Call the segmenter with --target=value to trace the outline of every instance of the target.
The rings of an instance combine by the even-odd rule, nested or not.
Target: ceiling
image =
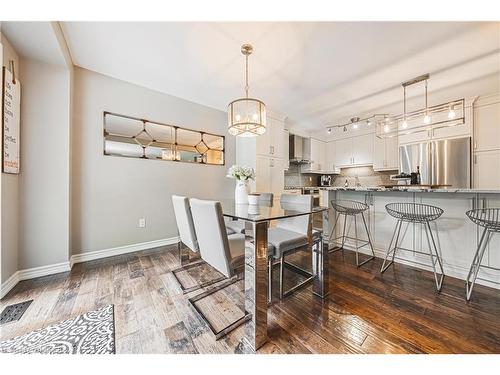
[[[244,94],[244,58],[240,52],[240,46],[247,41],[254,45],[254,53],[250,58],[250,95],[264,101],[270,108],[287,116],[289,122],[308,130],[317,130],[334,123],[392,104],[401,102],[402,91],[400,83],[421,74],[430,72],[429,90],[437,92],[498,73],[500,66],[499,23],[457,22],[270,22],[204,23],[64,22],[63,29],[74,64],[84,68],[225,111],[228,102]]]
[[[16,52],[25,58],[32,59],[50,64],[60,66],[66,66],[66,62],[64,54],[57,38],[57,30],[54,30],[54,23],[50,22],[26,22],[10,21],[1,23],[1,32],[5,34],[10,43],[15,46]]]

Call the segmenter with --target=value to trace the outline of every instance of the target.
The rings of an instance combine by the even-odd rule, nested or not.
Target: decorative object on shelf
[[[233,165],[228,171],[227,177],[232,178],[237,180],[235,191],[235,204],[248,204],[249,202],[248,198],[249,190],[249,180],[255,180],[255,172],[253,168],[243,167]]]
[[[465,121],[465,99],[459,99],[428,107],[428,84],[429,74],[425,74],[402,83],[403,91],[403,114],[395,116],[388,117],[383,121],[377,122],[376,133],[377,137],[382,138],[388,138],[397,136],[403,134],[409,134],[426,131],[463,124]],[[407,99],[406,90],[408,86],[418,84],[424,82],[424,93],[425,107],[408,113],[407,109]]]
[[[104,111],[104,155],[171,161],[216,165],[225,165],[225,137],[219,135],[183,128],[176,126],[117,114]]]
[[[0,111],[2,118],[2,173],[19,174],[20,170],[20,105],[21,85],[19,81],[16,77],[15,70],[14,61],[10,60],[10,71],[3,67],[3,78],[2,97],[0,101]]]
[[[266,129],[266,106],[262,101],[254,98],[249,98],[248,91],[249,91],[248,74],[248,60],[249,56],[253,51],[252,45],[248,44],[244,44],[241,48],[241,52],[245,57],[246,64],[245,75],[246,82],[245,87],[245,98],[241,98],[233,101],[228,105],[228,131],[230,135],[249,137],[261,135],[265,133]]]

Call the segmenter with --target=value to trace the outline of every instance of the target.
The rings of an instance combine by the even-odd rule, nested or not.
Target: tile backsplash
[[[370,187],[395,183],[390,180],[390,175],[398,173],[395,171],[386,171],[378,172],[374,171],[372,167],[353,167],[341,169],[341,173],[337,175],[332,175],[332,186],[344,186],[346,179],[349,186],[370,186]],[[319,185],[318,181],[320,174],[300,173],[299,167],[296,165],[290,165],[289,171],[285,171],[285,186],[293,186],[302,187],[317,186]]]
[[[339,175],[335,175],[332,181],[332,186],[344,186],[346,179],[349,186],[368,186],[373,187],[381,185],[393,184],[395,182],[390,180],[390,174],[397,174],[397,171],[374,171],[372,167],[354,167],[348,168],[341,169],[341,173]]]

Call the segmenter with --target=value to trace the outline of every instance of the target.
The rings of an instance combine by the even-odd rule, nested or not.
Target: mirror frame
[[[128,158],[175,162],[180,162],[197,165],[204,165],[225,166],[226,157],[225,152],[225,136],[209,132],[206,132],[164,123],[130,116],[107,111],[103,111],[103,155],[108,156]],[[144,130],[147,123],[169,127],[174,130],[174,143],[171,143],[174,154],[177,154],[177,146],[184,146],[182,145],[178,145],[177,140],[177,133],[178,129],[194,132],[200,134],[200,138],[208,149],[202,154],[200,154],[200,161],[196,162],[181,160],[176,158],[169,160],[171,159],[148,158],[145,154],[145,149],[149,146],[142,146],[143,152],[143,156],[133,156],[119,155],[106,152],[106,144],[107,136],[116,135],[120,136],[114,133],[110,134],[106,128],[106,116],[110,116],[119,117],[131,120],[135,120],[141,122]],[[221,152],[223,160],[221,164],[205,162],[203,157],[207,152],[212,150]],[[206,134],[212,136],[222,138],[222,149],[210,148],[203,140],[203,136]],[[134,139],[134,136],[131,137],[127,135],[122,137]],[[155,142],[154,138],[151,142]]]

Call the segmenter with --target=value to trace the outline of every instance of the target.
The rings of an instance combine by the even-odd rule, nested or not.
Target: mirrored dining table
[[[276,203],[269,205],[258,205],[236,204],[234,200],[222,200],[223,215],[232,220],[241,220],[245,222],[245,232],[253,236],[253,241],[248,241],[245,250],[245,311],[251,314],[251,319],[246,323],[244,340],[251,350],[257,350],[267,341],[268,277],[268,229],[271,221],[300,216],[320,214],[322,218],[323,233],[328,233],[328,208],[316,206],[311,209],[307,206],[295,205],[287,207],[285,203]],[[320,298],[325,298],[328,294],[329,279],[328,256],[328,240],[323,241],[323,246],[313,250],[312,245],[312,232],[313,220],[311,220],[308,232],[309,240],[309,250],[317,252],[312,257],[312,266],[313,272],[312,293]]]

